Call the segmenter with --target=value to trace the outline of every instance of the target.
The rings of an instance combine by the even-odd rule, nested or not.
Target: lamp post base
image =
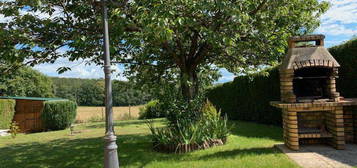
[[[108,132],[105,136],[104,138],[105,144],[104,152],[105,158],[104,164],[105,168],[119,168],[118,154],[117,153],[116,137],[113,132]]]

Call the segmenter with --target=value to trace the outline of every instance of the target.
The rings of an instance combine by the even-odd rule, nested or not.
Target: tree
[[[104,91],[104,82],[102,81],[92,80],[88,80],[83,83],[79,89],[79,93],[78,97],[79,97],[78,103],[82,105],[91,106],[103,106],[104,104],[104,97],[105,99]]]
[[[239,1],[229,0],[173,0],[167,1],[145,0],[125,0],[120,2],[112,1],[110,8],[111,53],[116,61],[127,62],[128,70],[126,74],[146,82],[160,81],[167,82],[171,80],[180,82],[183,97],[190,100],[198,93],[198,89],[203,82],[212,80],[212,76],[208,75],[204,78],[205,72],[210,72],[218,67],[223,67],[232,72],[239,73],[266,66],[272,65],[277,63],[286,49],[286,40],[289,36],[309,33],[319,25],[319,16],[326,11],[328,4],[317,0],[283,0],[279,1],[265,0],[243,0]],[[60,57],[67,57],[71,60],[86,59],[97,64],[101,64],[100,59],[102,48],[99,7],[94,1],[80,0],[59,0],[55,2],[47,0],[26,1],[17,0],[1,2],[0,14],[13,17],[12,21],[2,25],[0,36],[4,45],[0,46],[0,53],[10,60],[20,60],[32,65],[44,62],[52,62]],[[61,48],[70,48],[64,52]],[[60,72],[69,68],[61,68]]]
[[[197,95],[199,84],[199,72],[212,70],[215,66],[227,68],[231,72],[244,72],[264,66],[275,65],[286,49],[286,41],[289,36],[307,33],[315,29],[319,22],[318,18],[327,8],[327,4],[316,0],[286,0],[280,1],[258,0],[246,0],[240,1],[224,0],[220,1],[216,0],[202,1],[195,0],[191,1],[172,0],[170,1],[136,1],[132,4],[133,8],[127,15],[132,17],[138,32],[127,32],[127,48],[135,61],[140,64],[130,64],[131,74],[139,77],[152,76],[156,73],[160,74],[173,73],[179,77],[183,96],[187,99],[191,99]]]
[[[124,81],[120,81],[114,80],[113,83],[113,102],[114,106],[121,106],[136,105],[140,105],[144,104],[152,99],[152,97],[147,90],[143,90],[139,88],[135,88],[133,84],[129,82]]]
[[[90,79],[69,78],[64,78],[52,77],[51,80],[52,78],[54,89],[54,93],[56,97],[58,97],[68,99],[77,102],[78,105],[82,105],[83,104],[79,104],[80,96],[81,96],[79,93],[81,86],[84,82],[85,81]]]
[[[22,67],[16,70],[12,70],[10,74],[4,75],[0,75],[0,89],[4,90],[4,95],[9,96],[16,96],[39,97],[54,97],[52,84],[53,86],[52,80],[48,77],[37,71],[29,67]]]

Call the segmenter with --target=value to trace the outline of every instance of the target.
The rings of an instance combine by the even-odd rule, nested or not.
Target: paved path
[[[345,150],[336,150],[332,147],[320,145],[312,145],[300,146],[300,151],[293,151],[289,149],[283,144],[277,144],[276,147],[286,154],[290,158],[298,164],[304,168],[350,168],[357,165],[357,145],[351,144],[347,144]]]

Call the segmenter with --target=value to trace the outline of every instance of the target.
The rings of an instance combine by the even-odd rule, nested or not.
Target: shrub
[[[169,122],[168,126],[159,128],[155,128],[151,121],[148,122],[148,125],[151,131],[152,135],[152,139],[154,144],[154,148],[159,146],[166,145],[160,150],[167,150],[163,152],[175,152],[179,149],[179,152],[187,152],[193,150],[190,148],[200,149],[209,147],[213,145],[219,144],[223,144],[225,142],[230,130],[228,127],[227,122],[228,121],[227,117],[221,117],[220,114],[214,107],[211,103],[207,101],[205,105],[201,106],[199,112],[203,115],[200,115],[199,119],[193,119],[189,116],[197,112],[197,105],[194,105],[194,102],[188,103],[183,102],[170,109],[176,110],[177,117],[169,117]],[[171,110],[170,115],[172,115],[175,113]],[[174,148],[166,148],[171,145]],[[186,148],[180,151],[179,148]],[[170,151],[170,149],[174,150],[176,151]]]
[[[17,122],[15,121],[11,123],[10,126],[9,131],[11,135],[12,138],[16,138],[17,134],[21,131],[19,127]]]
[[[217,110],[211,102],[207,99],[205,104],[203,106],[201,111],[202,111],[203,118],[204,117],[209,119],[217,117],[217,115],[221,114],[217,112]]]
[[[5,99],[0,99],[0,129],[9,129],[13,119],[15,112],[15,100]]]
[[[229,130],[227,123],[228,119],[227,114],[223,117],[221,117],[221,111],[220,113],[208,99],[204,105],[203,104],[202,113],[203,115],[201,121],[200,119],[201,124],[200,124],[204,130],[204,135],[208,136],[205,138],[206,140],[215,139],[224,139],[228,136],[230,128]]]
[[[64,129],[68,127],[74,122],[76,115],[76,110],[77,106],[75,102],[67,100],[60,100],[56,101],[46,101],[44,104],[44,108],[42,114],[42,120],[46,128],[46,129],[53,130],[60,130]]]
[[[159,118],[164,117],[166,116],[166,112],[163,107],[162,109],[161,106],[161,105],[158,100],[153,100],[149,102],[148,102],[145,106],[140,108],[139,117],[139,119],[146,119]]]

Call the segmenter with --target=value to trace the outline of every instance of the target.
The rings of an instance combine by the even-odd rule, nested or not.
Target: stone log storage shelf
[[[291,37],[288,42],[289,46],[289,50],[279,69],[280,75],[280,81],[281,101],[272,101],[270,105],[282,109],[283,120],[284,140],[286,146],[293,150],[299,150],[299,144],[305,144],[326,143],[337,149],[344,149],[346,143],[357,143],[357,114],[354,113],[353,106],[357,106],[357,99],[344,99],[336,90],[336,80],[338,73],[339,64],[328,51],[324,46],[324,35],[308,35],[303,36]]]

